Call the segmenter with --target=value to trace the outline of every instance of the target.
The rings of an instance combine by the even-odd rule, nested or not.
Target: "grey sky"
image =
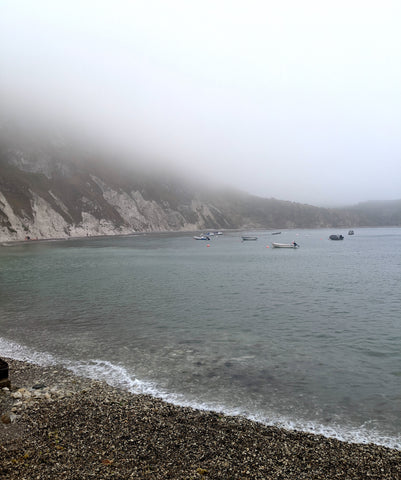
[[[258,195],[321,205],[344,204],[373,199],[401,199],[401,1],[309,1],[229,1],[98,0],[88,1],[0,0],[0,97],[4,111],[18,111],[21,117],[41,116],[45,119],[73,124],[79,132],[111,143],[146,158],[188,169],[197,177],[224,182]]]

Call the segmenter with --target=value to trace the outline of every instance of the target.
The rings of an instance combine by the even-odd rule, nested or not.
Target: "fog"
[[[81,138],[129,156],[133,162],[140,158],[152,165],[181,170],[194,178],[236,187],[257,195],[325,206],[345,205],[367,200],[401,199],[401,3],[397,1],[246,1],[122,1],[83,1],[2,0],[0,7],[0,95],[2,117],[13,116],[28,124],[69,129]]]

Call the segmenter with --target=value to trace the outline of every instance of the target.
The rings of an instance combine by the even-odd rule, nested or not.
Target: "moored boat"
[[[194,236],[193,238],[196,240],[210,240],[210,237],[206,235],[202,235],[200,236]]]
[[[242,237],[242,241],[254,241],[258,239],[258,237],[254,236],[242,236],[241,239]]]
[[[294,249],[299,248],[299,246],[296,242],[288,243],[281,243],[273,242],[272,245],[275,248],[290,248]]]
[[[334,240],[342,240],[345,238],[340,234],[341,235],[335,234],[332,235],[331,236],[330,234],[329,239]]]
[[[348,233],[348,235],[354,235],[354,230],[349,230]]]

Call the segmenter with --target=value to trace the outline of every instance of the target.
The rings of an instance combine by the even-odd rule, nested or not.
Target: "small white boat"
[[[254,241],[258,239],[258,237],[254,236],[242,236],[241,239],[242,237],[242,241]]]
[[[299,246],[296,242],[288,243],[279,243],[273,242],[272,245],[275,248],[290,248],[294,249],[299,248]]]
[[[199,236],[194,236],[193,238],[196,240],[211,240],[209,239],[211,238],[206,235],[203,235]]]

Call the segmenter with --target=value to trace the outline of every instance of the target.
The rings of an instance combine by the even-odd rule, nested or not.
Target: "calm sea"
[[[209,241],[195,241],[191,235],[145,235],[35,243],[0,247],[0,355],[42,364],[64,365],[78,374],[101,379],[134,392],[152,394],[178,404],[221,411],[284,427],[324,434],[348,441],[377,443],[401,449],[401,228],[357,229],[354,236],[348,236],[347,231],[309,230],[285,231],[275,237],[269,232],[245,232],[259,236],[255,242],[241,242],[241,233],[226,233]],[[298,250],[271,249],[271,241],[289,242],[293,240],[301,246]],[[344,241],[332,241],[327,238],[332,233],[343,233]]]

